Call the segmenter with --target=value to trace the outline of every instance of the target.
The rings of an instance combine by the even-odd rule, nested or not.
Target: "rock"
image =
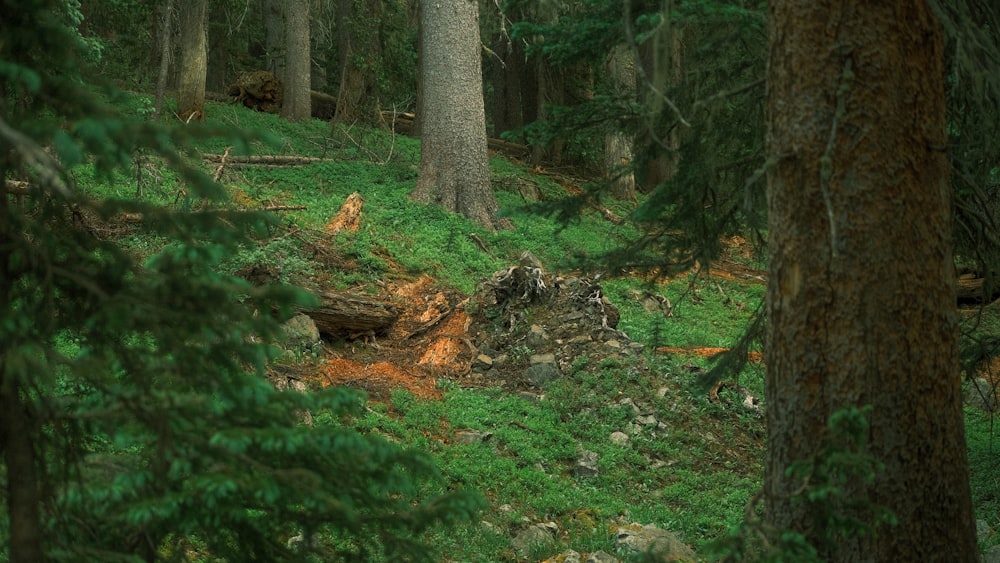
[[[581,563],[581,554],[571,549],[562,552],[555,556],[544,560],[540,563]]]
[[[553,523],[548,523],[541,523],[532,525],[518,533],[512,540],[512,546],[514,551],[520,556],[526,558],[530,556],[533,551],[546,548],[555,543],[555,533],[559,528]]]
[[[526,369],[523,375],[526,382],[535,387],[540,388],[550,381],[558,378],[561,374],[557,367],[551,363],[540,363],[533,365]]]
[[[488,355],[484,354],[478,354],[472,364],[472,368],[481,371],[487,371],[492,368],[494,363],[493,358]]]
[[[616,431],[611,434],[609,438],[612,443],[619,446],[624,446],[628,445],[630,441],[630,437],[624,432]]]
[[[656,557],[656,561],[670,562],[695,561],[695,553],[672,533],[658,528],[654,525],[643,526],[636,523],[618,527],[616,531],[616,543],[619,547],[635,553],[651,553]]]
[[[596,551],[598,552],[591,553],[585,561],[585,563],[620,563],[619,559],[603,551]]]
[[[546,353],[542,354],[535,354],[530,356],[529,361],[531,365],[542,364],[555,364],[556,359],[554,354],[550,353]]]
[[[966,404],[985,411],[990,412],[997,410],[997,388],[984,378],[976,378],[968,383],[964,399]]]
[[[587,450],[583,450],[574,465],[573,472],[576,477],[581,478],[591,478],[596,477],[599,473],[599,454]]]
[[[652,415],[641,415],[636,417],[635,422],[641,425],[646,426],[654,426],[658,424],[657,419]]]
[[[493,433],[473,430],[462,430],[455,433],[455,442],[462,444],[470,444],[488,441],[493,435]]]
[[[542,400],[544,396],[539,394],[526,391],[522,391],[517,394],[521,399],[531,403],[535,403]]]
[[[986,521],[981,519],[977,519],[975,523],[977,535],[977,539],[980,543],[984,542],[991,536],[993,532],[990,526]]]
[[[525,342],[527,346],[533,349],[538,349],[542,348],[548,344],[549,338],[548,334],[545,329],[538,325],[532,325],[526,337]]]
[[[320,334],[316,324],[312,318],[305,314],[299,313],[294,316],[283,324],[284,338],[287,347],[297,350],[311,347],[320,341]]]
[[[982,563],[1000,563],[1000,545],[995,545],[985,551],[982,558]]]

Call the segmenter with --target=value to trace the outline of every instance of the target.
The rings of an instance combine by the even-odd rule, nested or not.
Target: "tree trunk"
[[[226,25],[228,6],[222,2],[213,2],[210,8],[210,15],[207,28],[208,36],[208,64],[206,76],[206,89],[212,92],[223,92],[228,84],[226,70],[232,55],[236,51],[230,48],[233,39]]]
[[[791,463],[816,455],[830,415],[850,406],[872,405],[867,452],[886,465],[873,484],[850,492],[893,511],[899,525],[873,536],[844,538],[835,546],[818,546],[824,559],[835,561],[977,561],[978,555],[972,511],[960,393],[944,87],[943,32],[925,0],[843,3],[830,0],[791,0],[770,2],[770,56],[768,76],[769,155],[773,163],[768,173],[769,261],[767,345],[768,448],[764,489],[768,520],[776,526],[798,530],[816,542],[823,531],[808,528],[817,512],[790,497],[801,484],[785,475]]]
[[[294,0],[285,3],[286,17],[286,68],[281,116],[291,121],[305,120],[311,118],[310,76],[311,66],[309,32],[309,0]]]
[[[421,160],[417,183],[412,196],[415,200],[435,203],[450,211],[460,213],[491,229],[508,225],[495,217],[498,207],[490,185],[482,83],[477,3],[469,0],[444,0],[421,3],[421,43],[422,97],[420,101],[421,137]]]
[[[161,115],[168,81],[172,48],[171,41],[171,22],[173,15],[173,0],[165,0],[159,11],[159,23],[158,28],[160,35],[159,42],[161,49],[159,54],[160,60],[160,65],[156,87],[154,102],[154,112],[152,116],[152,120],[158,120]]]
[[[6,484],[5,501],[8,523],[8,546],[10,562],[32,562],[45,560],[40,506],[42,501],[39,487],[38,462],[32,440],[37,433],[27,402],[31,392],[23,389],[22,379],[26,374],[14,372],[10,366],[24,363],[9,361],[10,348],[18,345],[12,338],[0,340],[0,426],[0,453],[3,457]],[[0,185],[0,239],[4,244],[0,245],[0,310],[9,311],[16,307],[12,293],[13,286],[23,273],[15,265],[11,249],[19,246],[16,239],[21,237],[10,217],[15,211],[10,209],[10,200],[5,182]],[[6,141],[0,141],[0,177],[5,179],[12,148]],[[4,83],[0,80],[0,100],[6,101]],[[0,110],[5,105],[0,101]]]
[[[633,157],[633,137],[621,131],[615,131],[607,134],[605,138],[604,157],[605,174],[610,178],[612,197],[625,201],[636,201],[635,186],[635,177],[629,168]],[[606,73],[615,95],[634,99],[636,91],[636,76],[635,63],[631,47],[623,44],[615,47],[607,60]]]
[[[370,71],[378,56],[379,47],[377,34],[371,32],[370,26],[380,18],[381,2],[362,2],[367,12],[359,14],[358,5],[354,0],[336,0],[336,23],[339,58],[340,80],[334,122],[350,124],[359,121],[369,123],[377,122],[379,108],[375,97],[373,83],[374,77]]]
[[[284,80],[285,72],[285,51],[286,47],[285,36],[284,2],[280,0],[262,0],[264,15],[265,37],[265,59],[266,69],[280,80]]]
[[[205,23],[207,0],[192,0],[179,10],[180,32],[180,71],[178,90],[177,113],[182,122],[204,119],[205,88],[207,67],[207,41]]]

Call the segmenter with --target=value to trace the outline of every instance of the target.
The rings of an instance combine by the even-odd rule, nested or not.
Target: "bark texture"
[[[295,0],[285,3],[286,21],[286,63],[281,116],[294,122],[311,118],[311,100],[310,93],[311,87],[310,34],[309,15],[310,9],[309,0]]]
[[[356,122],[375,123],[379,114],[378,100],[374,82],[375,77],[371,70],[379,55],[379,38],[372,28],[381,16],[382,2],[367,2],[360,3],[353,0],[337,0],[335,7],[338,51],[340,74],[340,82],[333,120],[337,123],[352,124]]]
[[[205,23],[208,0],[192,0],[178,10],[180,33],[180,68],[178,89],[177,112],[180,119],[185,122],[204,118],[205,91],[207,68],[207,36]]]
[[[627,201],[636,201],[634,174],[628,169],[633,158],[633,135],[618,131],[612,131],[605,136],[604,158],[605,172],[609,177],[611,184],[611,193],[614,198]],[[635,59],[629,46],[623,44],[615,47],[607,60],[606,71],[614,93],[618,96],[633,98],[636,93],[636,78]]]
[[[473,0],[441,0],[421,3],[421,48],[422,96],[420,101],[421,137],[421,160],[417,183],[412,196],[415,200],[435,203],[450,211],[460,213],[491,229],[507,225],[495,217],[498,207],[490,185],[482,81],[478,19],[478,4]]]
[[[766,463],[765,498],[769,522],[817,536],[807,528],[813,514],[789,497],[800,484],[784,477],[790,463],[814,456],[830,415],[845,407],[871,404],[869,452],[886,466],[872,487],[854,492],[894,511],[899,524],[872,537],[848,538],[821,554],[830,561],[976,561],[978,556],[972,511],[960,392],[944,95],[943,32],[925,0],[843,3],[830,0],[791,0],[770,2],[771,39],[768,84],[768,151],[773,163],[768,175],[769,239],[768,333],[766,350],[769,447]]]

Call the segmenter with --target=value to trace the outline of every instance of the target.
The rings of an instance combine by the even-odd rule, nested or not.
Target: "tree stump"
[[[276,113],[281,109],[283,87],[281,81],[271,73],[266,71],[243,72],[238,78],[236,84],[230,86],[228,94],[247,107],[259,111],[271,113]]]

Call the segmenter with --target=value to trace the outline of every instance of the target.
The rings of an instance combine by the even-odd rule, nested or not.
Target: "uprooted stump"
[[[240,74],[236,83],[229,87],[228,94],[247,107],[259,111],[271,113],[277,113],[280,109],[282,104],[283,88],[282,81],[268,71],[253,71]]]

